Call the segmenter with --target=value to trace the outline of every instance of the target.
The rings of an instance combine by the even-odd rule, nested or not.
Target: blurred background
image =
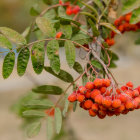
[[[28,140],[23,132],[20,128],[21,121],[15,114],[10,111],[10,106],[20,97],[37,85],[48,84],[52,83],[61,87],[66,87],[67,85],[63,82],[61,82],[52,76],[45,72],[39,75],[34,74],[31,63],[30,61],[26,73],[23,77],[18,77],[16,70],[16,66],[12,74],[9,79],[4,80],[0,73],[0,140]],[[122,115],[118,117],[113,117],[100,120],[97,118],[93,118],[89,117],[88,113],[79,108],[75,113],[71,113],[68,119],[68,123],[74,131],[76,136],[76,140],[103,140],[101,139],[108,140],[139,140],[139,133],[140,127],[139,123],[140,119],[140,110],[132,112],[127,115]],[[112,71],[117,80],[120,84],[124,83],[128,81],[132,81],[135,85],[135,86],[140,85],[140,46],[133,45],[136,38],[140,33],[126,33],[123,35],[115,37],[116,45],[111,49],[115,50],[121,59],[116,63],[118,67],[116,69],[112,69]],[[36,0],[0,0],[0,26],[6,26],[16,30],[21,33],[25,30],[26,27],[30,25],[30,24],[33,19],[29,14],[29,10],[33,4],[42,1]],[[77,73],[69,69],[64,59],[63,60],[64,55],[61,55],[62,69],[69,71],[76,77]],[[46,131],[44,127],[38,137],[32,138],[35,140],[45,140]],[[1,74],[3,55],[0,54],[0,72]],[[64,54],[62,49],[61,53]],[[1,49],[0,47],[0,51],[4,51]]]

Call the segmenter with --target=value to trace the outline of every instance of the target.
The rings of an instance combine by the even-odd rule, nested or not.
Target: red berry
[[[104,99],[103,97],[102,103],[105,107],[109,108],[111,106],[112,102],[112,100],[110,98],[106,97]]]
[[[85,108],[90,109],[92,107],[93,103],[91,100],[86,100],[84,103]]]
[[[101,104],[103,99],[103,96],[102,95],[98,95],[95,97],[95,101],[97,104]]]
[[[92,110],[95,112],[97,112],[99,108],[98,105],[99,104],[94,103],[92,106]]]
[[[134,97],[138,97],[139,95],[139,91],[137,90],[133,90],[132,95]]]
[[[124,17],[126,22],[129,22],[131,18],[132,14],[133,13],[129,13],[124,16],[126,17]]]
[[[83,86],[79,86],[79,88],[78,88],[80,93],[83,94],[87,93],[86,92],[86,88]]]
[[[101,94],[100,90],[96,89],[94,89],[91,93],[91,98],[94,99],[95,99],[96,96]]]
[[[114,101],[113,99],[112,106],[112,107],[117,108],[121,106],[121,101],[119,99],[115,99]]]
[[[106,87],[101,87],[100,90],[103,95],[106,91]]]
[[[72,93],[73,94],[69,95],[68,99],[70,102],[74,102],[78,99],[77,98],[76,94]]]
[[[97,87],[101,87],[103,83],[102,80],[97,78],[97,79],[94,80],[93,84]]]
[[[66,10],[66,14],[68,15],[72,15],[72,7],[70,6],[68,6]]]
[[[58,32],[56,35],[56,38],[60,38],[61,37],[63,33],[62,32]]]
[[[85,96],[81,94],[79,94],[77,95],[77,99],[79,102],[83,102],[85,100]]]
[[[87,82],[85,86],[85,88],[89,89],[90,90],[94,88],[94,86],[93,82]]]
[[[131,82],[127,82],[126,85],[128,87],[133,88],[133,83]]]
[[[54,109],[53,107],[53,109],[49,109],[45,110],[45,113],[49,116],[54,116],[54,111],[55,113]]]
[[[119,108],[118,107],[116,111],[120,113],[124,111],[125,110],[125,106],[122,104]]]
[[[134,103],[133,105],[132,101],[127,101],[125,105],[126,109],[131,110],[135,109],[134,108]]]
[[[127,95],[121,94],[120,93],[119,98],[121,101],[121,102],[125,103],[127,100]]]
[[[96,111],[95,113],[91,108],[89,111],[89,115],[93,117],[97,116],[96,115]]]
[[[80,11],[80,7],[79,6],[75,6],[72,10],[73,15],[74,14],[76,14]]]
[[[59,4],[63,5],[61,4],[63,4],[62,0],[59,0]]]
[[[85,97],[88,98],[92,97],[91,96],[91,91],[87,90],[86,94],[85,92]]]

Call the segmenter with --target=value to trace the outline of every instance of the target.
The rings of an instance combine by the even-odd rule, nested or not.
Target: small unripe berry
[[[91,100],[86,100],[84,103],[85,108],[90,109],[92,107],[93,103]]]
[[[114,101],[113,99],[112,106],[112,107],[117,108],[121,106],[121,101],[119,99],[115,99]]]

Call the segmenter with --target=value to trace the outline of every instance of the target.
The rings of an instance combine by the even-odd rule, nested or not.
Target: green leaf
[[[62,124],[62,117],[61,110],[59,108],[55,108],[55,125],[56,133],[59,134],[61,130]]]
[[[73,77],[71,76],[72,75],[67,72],[63,70],[60,70],[59,74],[58,75],[55,73],[53,71],[51,67],[44,67],[45,70],[56,77],[64,81],[69,83],[73,82]]]
[[[88,81],[88,78],[86,74],[85,73],[82,77],[82,85],[84,85],[85,86]]]
[[[113,62],[111,62],[109,68],[116,68],[118,66]]]
[[[35,7],[31,7],[30,11],[30,15],[33,16],[38,16],[40,13],[39,12]]]
[[[98,13],[96,9],[92,6],[87,4],[84,2],[80,0],[78,1],[84,5],[93,12],[97,15],[98,15]]]
[[[24,106],[31,109],[48,109],[52,107],[53,107],[54,104],[49,100],[47,99],[39,100],[41,99],[32,99],[34,100],[29,100],[29,101],[23,104],[23,106]]]
[[[56,31],[54,27],[53,29],[53,26],[50,20],[44,17],[38,17],[36,20],[36,22],[41,31],[46,35],[48,36],[46,37],[55,37],[56,35]]]
[[[59,74],[60,70],[60,65],[59,50],[59,44],[57,40],[52,40],[48,42],[47,47],[47,54],[48,58],[50,61],[50,65],[53,71],[57,74]]]
[[[99,32],[96,27],[96,26],[90,18],[88,21],[92,29],[93,35],[94,36],[99,36],[100,33]]]
[[[37,135],[38,135],[38,134],[40,131],[41,126],[41,122],[33,122],[33,123],[29,125],[26,132],[28,137],[31,138]]]
[[[43,0],[44,3],[48,5],[51,5],[52,4],[52,0]]]
[[[111,60],[115,61],[119,60],[119,58],[117,54],[113,52],[112,51],[112,56]]]
[[[15,62],[15,53],[13,52],[9,52],[5,57],[4,59],[2,72],[3,76],[4,79],[8,78],[11,74],[13,70]]]
[[[73,104],[73,112],[75,112],[77,107],[77,102],[76,100]]]
[[[74,44],[70,41],[66,40],[68,41],[65,41],[65,47],[66,59],[69,66],[71,68],[74,66],[75,60],[76,55],[75,48]]]
[[[104,9],[104,7],[101,1],[102,0],[93,0],[93,1],[98,7],[102,12]]]
[[[0,32],[10,40],[15,43],[21,45],[25,45],[27,43],[25,39],[22,35],[15,31],[9,28],[5,27],[0,27]]]
[[[136,40],[135,43],[137,45],[139,45],[140,43],[140,38]]]
[[[64,22],[71,22],[77,25],[78,26],[82,25],[78,22],[72,19],[72,17],[67,15],[65,10],[61,5],[58,9],[58,15],[61,21]]]
[[[84,73],[83,72],[83,69],[80,63],[76,62],[75,61],[73,68],[74,70],[80,74]]]
[[[56,17],[56,13],[55,9],[51,9],[47,11],[46,14],[45,13],[43,17],[47,18],[48,19],[52,20]]]
[[[29,62],[30,52],[28,48],[23,48],[20,52],[18,56],[17,63],[17,71],[19,76],[23,76],[26,70],[28,62]]]
[[[44,67],[44,61],[45,55],[44,42],[40,42],[38,43],[37,43],[32,46],[31,53],[31,58],[34,71],[38,74],[40,74],[42,71]]]
[[[82,44],[80,45],[88,44],[90,40],[90,37],[88,35],[80,33],[77,34],[72,37],[72,41],[75,41],[77,43]]]
[[[4,36],[0,34],[0,47],[7,48],[5,49],[9,48],[7,49],[12,49],[12,45],[8,39]]]
[[[48,94],[59,95],[63,93],[63,91],[60,87],[56,86],[48,85],[42,85],[44,86],[40,86],[34,89],[31,89],[36,93]]]
[[[95,60],[91,60],[91,64],[95,67],[99,69],[102,69],[102,66],[99,62]]]
[[[63,112],[62,112],[64,117],[65,117],[68,110],[69,104],[68,98],[68,94],[66,94],[65,97],[65,102]]]
[[[47,140],[51,140],[53,135],[53,118],[48,116],[47,121],[46,132],[47,130]]]
[[[87,16],[91,18],[95,21],[97,21],[96,17],[92,14],[88,12],[80,12],[80,14]]]
[[[120,32],[116,27],[109,23],[100,23],[100,25],[104,26],[119,34],[122,34]]]
[[[140,0],[128,0],[124,2],[122,9],[122,14],[125,14],[131,12],[136,9],[140,7]]]
[[[38,118],[42,117],[45,117],[46,116],[45,112],[41,111],[33,110],[27,110],[25,111],[24,111],[22,115],[23,115],[23,117],[29,118],[36,117],[40,117]]]
[[[130,20],[131,25],[132,24],[135,24],[139,22],[140,20],[140,8],[139,8],[135,10],[134,10],[132,14],[132,16]]]
[[[72,26],[70,25],[61,25],[61,31],[64,32],[62,33],[66,35],[64,36],[68,39],[70,39],[72,35]]]

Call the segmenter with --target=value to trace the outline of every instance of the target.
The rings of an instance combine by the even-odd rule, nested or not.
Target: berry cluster
[[[128,82],[125,86],[123,86],[120,88],[115,88],[115,92],[111,87],[111,81],[108,79],[98,79],[98,78],[93,81],[95,82],[87,82],[85,86],[79,86],[79,88],[70,95],[69,94],[68,100],[71,102],[79,101],[80,103],[80,107],[86,110],[88,110],[90,116],[94,117],[96,115],[101,119],[105,118],[107,115],[110,116],[116,115],[117,116],[121,114],[126,114],[130,111],[134,110],[135,109],[139,109],[140,107],[140,87],[134,89],[133,86],[132,82]]]
[[[132,15],[132,13],[129,13],[127,14],[123,16],[122,16],[114,21],[114,24],[118,30],[122,33],[126,32],[127,31],[138,31],[136,30],[140,29],[140,22],[139,22],[136,24],[130,24],[130,20]],[[111,46],[115,44],[114,38],[116,34],[114,31],[111,31],[110,37],[106,38],[105,40],[108,45]]]
[[[66,13],[67,15],[71,15],[74,14],[74,15],[78,13],[80,11],[80,7],[78,5],[74,6],[71,5],[70,2],[63,3],[62,1],[63,0],[59,0],[59,4],[63,5],[64,4],[66,7]]]

